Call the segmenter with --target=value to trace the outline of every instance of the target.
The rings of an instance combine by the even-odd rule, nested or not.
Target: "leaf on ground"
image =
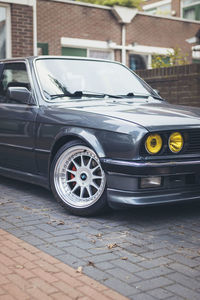
[[[90,266],[91,266],[95,267],[95,266],[94,262],[90,261],[89,260],[87,265]]]
[[[108,249],[112,249],[117,247],[119,246],[115,243],[113,244],[111,244],[107,245]]]
[[[83,269],[83,267],[81,266],[79,266],[76,271],[78,273],[82,273]]]
[[[63,221],[58,221],[57,225],[65,225],[65,222]]]
[[[128,260],[128,258],[126,257],[121,257],[121,260]]]
[[[103,236],[101,235],[103,234],[99,233],[95,235],[97,238],[101,238]]]
[[[22,269],[25,268],[21,265],[16,265],[15,267],[18,269]]]
[[[32,209],[26,206],[24,206],[23,209],[28,210]]]

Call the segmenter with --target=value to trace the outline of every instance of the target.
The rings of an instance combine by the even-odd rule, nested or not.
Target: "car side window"
[[[3,72],[1,73],[0,84],[0,103],[20,103],[16,101],[12,99],[12,100],[7,96],[7,92],[9,87],[25,87],[29,90],[31,89],[27,71],[25,63],[18,62],[20,63],[6,63],[4,66]]]

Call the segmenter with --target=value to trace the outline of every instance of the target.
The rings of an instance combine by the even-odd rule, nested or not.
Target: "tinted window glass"
[[[0,84],[0,103],[17,103],[13,100],[10,100],[7,96],[7,92],[9,87],[25,87],[30,90],[30,85],[27,72],[25,63],[6,63],[3,71],[1,75]]]

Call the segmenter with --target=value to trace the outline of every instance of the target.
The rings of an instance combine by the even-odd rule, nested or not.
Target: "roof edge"
[[[49,0],[52,2],[58,2],[70,4],[75,5],[90,7],[95,8],[108,10],[112,10],[112,7],[100,5],[88,3],[78,1],[66,0]]]
[[[173,21],[177,21],[191,23],[199,24],[200,26],[200,21],[193,20],[183,19],[185,18],[172,17],[162,16],[156,15],[152,15],[148,13],[144,12],[139,12],[136,14],[141,15],[142,15],[155,18],[168,19]]]

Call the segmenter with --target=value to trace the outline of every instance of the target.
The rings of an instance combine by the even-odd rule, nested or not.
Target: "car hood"
[[[138,99],[140,100],[114,99],[110,99],[106,100],[102,99],[94,100],[91,99],[87,101],[71,101],[67,104],[60,105],[69,109],[83,111],[89,113],[95,114],[102,115],[123,120],[137,124],[144,127],[149,130],[171,129],[180,128],[191,127],[195,127],[200,126],[200,109],[195,107],[191,107],[172,105],[165,101],[151,100],[152,101]]]

